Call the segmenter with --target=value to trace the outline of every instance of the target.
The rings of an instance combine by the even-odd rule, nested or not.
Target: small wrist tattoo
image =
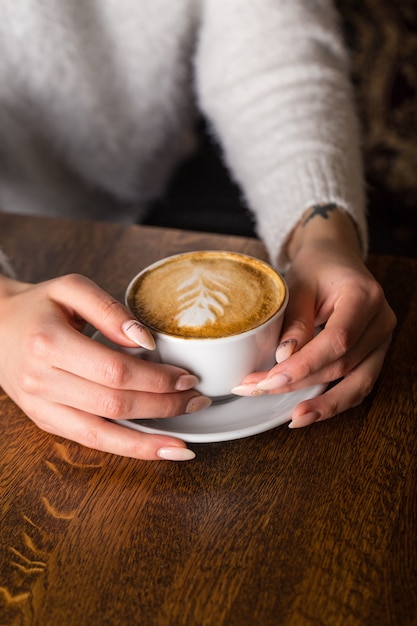
[[[305,219],[302,224],[304,226],[312,219],[317,216],[321,216],[324,219],[329,219],[329,213],[333,211],[339,209],[335,203],[330,203],[328,204],[322,204],[314,205],[311,209],[311,211]]]

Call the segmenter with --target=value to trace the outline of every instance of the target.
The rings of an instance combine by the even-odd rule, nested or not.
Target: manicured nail
[[[233,394],[246,397],[253,396],[257,396],[266,394],[268,392],[258,389],[256,382],[251,384],[241,385],[234,387],[231,391]]]
[[[130,320],[123,323],[122,328],[123,331],[127,337],[138,345],[149,350],[155,350],[155,342],[153,336],[147,328],[141,324],[136,320]]]
[[[198,384],[199,380],[196,376],[189,374],[184,374],[179,377],[176,382],[175,387],[176,391],[184,391],[189,390],[193,388]]]
[[[294,352],[298,342],[294,339],[288,339],[279,345],[276,351],[276,357],[277,363],[281,363],[291,356]]]
[[[264,391],[271,391],[276,390],[287,385],[291,381],[290,377],[286,374],[278,374],[267,378],[261,381],[257,385],[257,389]]]
[[[209,407],[212,403],[211,399],[205,396],[196,396],[191,398],[187,404],[185,410],[186,414],[194,413],[200,411]]]
[[[313,411],[300,415],[292,419],[292,421],[287,426],[292,429],[304,427],[309,425],[315,422],[321,418],[321,413],[318,411]]]
[[[194,459],[196,455],[193,451],[187,448],[173,447],[162,447],[157,452],[157,456],[162,459],[166,460],[179,461],[186,461]]]

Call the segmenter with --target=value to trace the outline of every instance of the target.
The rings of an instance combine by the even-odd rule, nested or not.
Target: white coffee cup
[[[288,289],[282,276],[268,264],[256,258],[235,252],[210,250],[189,252],[165,258],[145,268],[131,280],[126,290],[125,301],[132,314],[151,331],[155,339],[158,358],[160,362],[182,367],[199,378],[197,390],[217,401],[230,397],[232,388],[240,384],[247,375],[255,371],[266,371],[274,365],[276,349],[288,300]]]

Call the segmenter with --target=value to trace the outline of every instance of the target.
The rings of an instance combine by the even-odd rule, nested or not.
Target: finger
[[[371,392],[380,373],[385,356],[391,340],[388,340],[377,348],[359,365],[337,384],[321,395],[301,403],[294,409],[290,428],[298,428],[328,419],[348,409],[361,403],[367,395]]]
[[[376,318],[352,349],[348,351],[340,358],[328,364],[324,362],[328,346],[327,342],[318,347],[311,342],[292,357],[290,362],[283,368],[278,365],[273,368],[267,373],[258,372],[252,374],[245,379],[241,385],[232,391],[241,396],[259,395],[266,393],[287,393],[318,384],[325,384],[344,377],[380,345],[390,340],[393,325],[390,308],[387,315],[383,312]],[[295,371],[294,361],[304,359],[306,362],[303,368],[303,376],[298,380],[292,380],[289,371],[291,365]],[[317,359],[317,355],[323,354],[322,362],[325,364],[319,369],[308,369],[308,365],[313,357]],[[315,344],[320,344],[326,333],[326,329],[314,340]],[[320,361],[316,360],[316,364]]]
[[[321,382],[329,382],[343,376],[360,362],[379,345],[385,341],[392,331],[390,310],[388,305],[371,320],[367,328],[357,324],[361,330],[359,336],[356,324],[356,316],[345,307],[333,313],[325,327],[320,333],[300,350],[292,355],[289,360],[272,368],[265,379],[257,383],[259,390],[287,392],[301,387],[297,384],[302,381],[302,386],[307,386]]]
[[[296,351],[306,344],[314,336],[314,295],[308,287],[298,284],[291,292],[284,318],[283,328],[281,332],[280,343],[276,351],[276,357],[277,363],[284,361]]]
[[[334,363],[349,352],[363,334],[374,318],[379,316],[382,321],[381,311],[386,312],[387,307],[382,289],[377,283],[373,282],[365,288],[346,288],[340,291],[330,310],[321,309],[313,314],[313,308],[306,305],[310,302],[314,302],[314,295],[307,287],[297,283],[292,293],[281,339],[276,355],[278,365],[308,344],[308,349],[302,353],[306,358],[301,357],[297,360],[291,359],[291,369],[285,377],[281,368],[276,368],[268,374],[268,379],[276,376],[276,380],[269,380],[260,386],[265,391],[284,386],[289,382],[301,380],[323,369],[326,364]],[[326,322],[325,331],[320,333],[318,341],[310,342],[314,332],[313,325]],[[372,338],[368,339],[369,349],[373,349],[381,340],[381,331],[378,339],[372,344]]]
[[[277,363],[280,363],[309,342],[309,348],[316,356],[316,370],[321,369],[324,363],[335,361],[348,351],[363,333],[370,319],[374,316],[358,318],[359,303],[353,298],[346,301],[340,301],[331,313],[324,329],[319,335],[319,341],[310,342],[314,335],[314,316],[311,309],[305,306],[308,299],[302,295],[301,299],[297,297],[290,312],[290,316],[285,325],[284,331],[281,336],[281,342],[277,349]]]
[[[123,419],[169,417],[197,412],[210,406],[211,401],[194,390],[172,393],[155,393],[108,388],[65,372],[52,370],[47,377],[40,375],[33,378],[30,384],[25,380],[25,390],[31,397],[41,397],[52,403],[57,403],[77,409],[90,414],[94,414],[111,419]],[[25,404],[30,403],[24,400]]]
[[[278,364],[286,360],[295,352],[307,343],[314,336],[314,315],[311,308],[306,307],[306,302],[314,301],[309,295],[309,290],[300,286],[291,292],[285,315],[280,338],[280,343],[276,350],[276,360]],[[243,396],[260,395],[261,392],[256,385],[276,373],[276,367],[268,372],[254,372],[245,377],[241,384],[232,389],[232,393]]]
[[[328,355],[328,342],[326,337],[322,338],[325,331],[323,331],[290,357],[279,363],[268,372],[256,372],[249,375],[243,380],[241,384],[233,389],[233,393],[243,396],[258,395],[265,393],[287,393],[319,383],[330,382],[339,376],[332,377],[330,373],[325,371],[323,367],[327,363]]]
[[[106,387],[164,393],[176,391],[183,391],[193,388],[198,382],[198,378],[180,367],[150,362],[131,355],[119,352],[91,339],[69,326],[57,326],[55,330],[50,327],[48,333],[37,333],[33,339],[30,348],[31,355],[39,363],[50,363],[55,369],[71,373],[79,378],[95,382]],[[26,375],[28,385],[36,384],[41,372],[36,370]],[[31,377],[35,379],[32,384]],[[49,373],[44,375],[49,377]]]
[[[195,455],[193,451],[188,449],[181,440],[169,436],[145,434],[103,419],[99,417],[58,405],[51,405],[49,409],[42,408],[42,421],[38,421],[37,425],[45,431],[74,441],[89,448],[126,457],[145,460],[156,460],[160,459],[182,461],[194,459]]]
[[[132,318],[132,314],[118,301],[99,287],[92,280],[77,274],[70,274],[45,283],[51,299],[60,304],[66,308],[71,307],[77,317],[81,317],[103,333],[108,338],[119,345],[128,346],[133,344],[142,346],[149,349],[154,349],[155,345],[151,332],[136,320]]]

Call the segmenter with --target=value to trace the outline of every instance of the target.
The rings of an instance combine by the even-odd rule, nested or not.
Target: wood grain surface
[[[332,420],[292,432],[285,425],[263,434],[231,442],[191,445],[198,457],[190,463],[144,462],[100,453],[40,431],[0,389],[0,626],[181,625],[200,626],[322,626],[407,626],[417,624],[417,365],[417,260],[377,256],[370,259],[370,268],[380,281],[399,319],[393,343],[379,380],[372,394],[359,406]],[[219,248],[238,250],[266,258],[264,249],[256,240],[155,228],[0,215],[0,241],[23,279],[34,281],[73,271],[84,273],[121,300],[128,281],[143,266],[166,255],[190,249]]]

